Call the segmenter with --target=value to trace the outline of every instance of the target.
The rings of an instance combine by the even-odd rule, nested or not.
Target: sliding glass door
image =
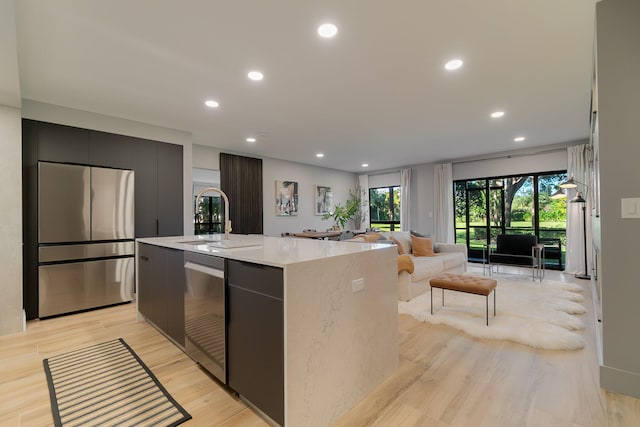
[[[566,171],[458,181],[454,182],[454,218],[456,243],[467,244],[470,261],[481,261],[484,254],[483,248],[495,242],[497,234],[532,234],[537,236],[540,242],[545,243],[549,257],[548,267],[562,268],[564,257],[564,244],[566,240],[566,202],[562,200],[552,200],[551,196],[559,183],[566,179]]]

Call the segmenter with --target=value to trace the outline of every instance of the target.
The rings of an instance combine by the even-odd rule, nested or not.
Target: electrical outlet
[[[359,278],[352,281],[352,291],[353,293],[358,292],[364,290],[364,278]]]

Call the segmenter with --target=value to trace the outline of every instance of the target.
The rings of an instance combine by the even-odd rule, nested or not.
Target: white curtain
[[[411,172],[411,168],[401,169],[401,204],[400,208],[401,212],[401,231],[410,231],[410,192]]]
[[[364,174],[358,176],[359,184],[361,191],[361,209],[364,214],[364,217],[360,227],[361,229],[365,230],[370,227],[369,204],[369,182],[368,175]]]
[[[450,162],[445,164],[437,164],[434,168],[434,238],[436,242],[451,243],[455,242],[454,236],[453,213],[453,190],[452,167]]]
[[[567,175],[574,178],[579,185],[574,189],[567,189],[567,219],[566,232],[567,236],[566,251],[566,263],[565,272],[570,273],[581,273],[592,274],[590,269],[592,249],[591,232],[591,197],[589,190],[592,162],[591,146],[585,144],[568,147],[568,164]],[[583,214],[583,206],[585,207],[586,231],[587,239],[586,243],[587,265],[585,268],[584,256],[585,252]],[[587,203],[571,203],[577,192],[581,192]]]

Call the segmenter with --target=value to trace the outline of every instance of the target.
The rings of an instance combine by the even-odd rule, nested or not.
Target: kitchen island
[[[398,343],[395,247],[378,244],[257,236],[232,235],[226,243],[215,236],[185,236],[138,239],[136,255],[138,278],[138,312],[153,323],[179,346],[184,347],[184,336],[179,332],[180,319],[154,321],[149,314],[157,311],[158,303],[148,304],[157,294],[148,291],[154,280],[163,281],[168,292],[165,304],[181,304],[180,292],[185,290],[184,271],[178,268],[184,259],[203,256],[224,260],[227,310],[227,352],[225,382],[253,406],[278,423],[289,426],[329,426],[397,369],[399,354]],[[170,252],[165,258],[172,266],[157,274],[144,273],[145,254],[151,247]],[[165,315],[184,315],[177,306],[175,310],[165,307]]]

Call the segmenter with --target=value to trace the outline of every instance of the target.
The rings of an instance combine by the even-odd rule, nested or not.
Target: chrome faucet
[[[207,187],[201,191],[197,194],[196,199],[195,211],[197,212],[200,204],[200,200],[205,193],[211,191],[219,193],[224,200],[224,216],[225,220],[224,233],[224,240],[229,240],[229,234],[232,230],[231,226],[231,222],[228,218],[229,214],[229,203],[227,195],[223,191],[218,188],[212,187]]]

